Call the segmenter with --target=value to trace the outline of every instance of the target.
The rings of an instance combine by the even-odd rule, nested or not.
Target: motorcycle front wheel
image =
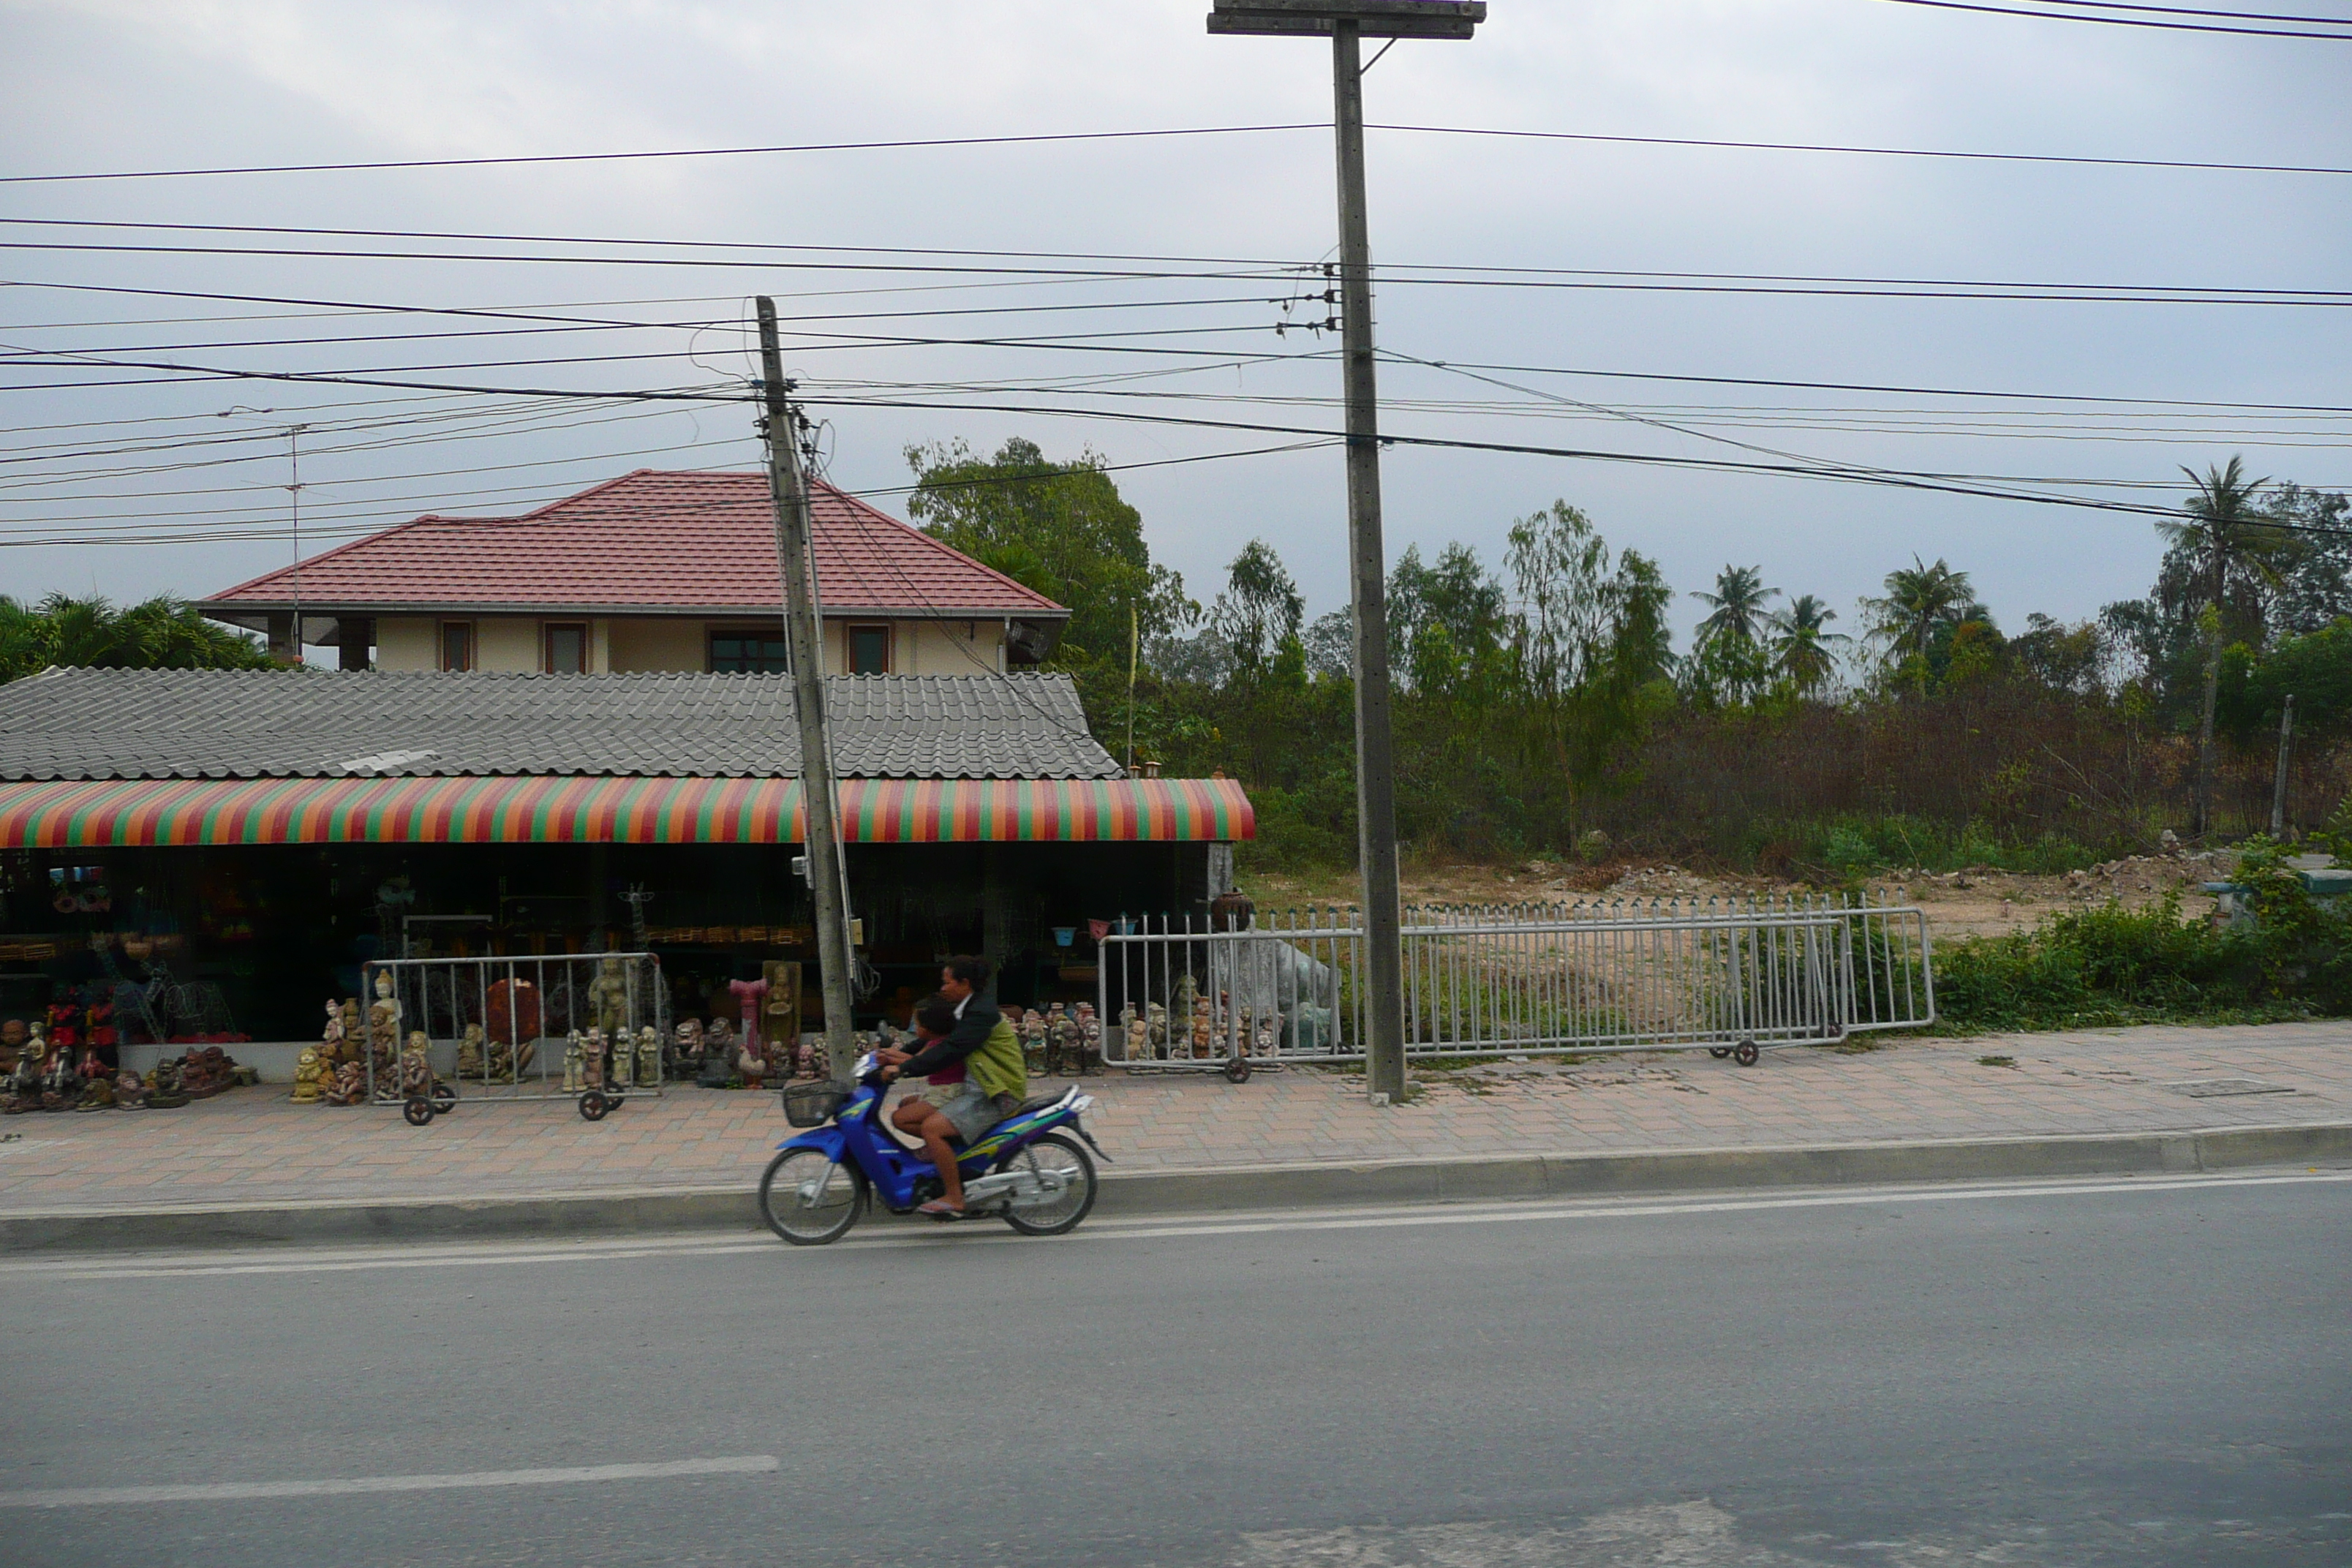
[[[1089,1214],[1097,1194],[1096,1171],[1089,1154],[1074,1140],[1058,1132],[1044,1134],[1012,1158],[1004,1169],[1055,1173],[1064,1179],[1063,1192],[1050,1203],[1014,1206],[1005,1212],[1006,1222],[1020,1234],[1035,1237],[1061,1236],[1075,1228]]]
[[[824,1245],[839,1238],[857,1222],[867,1202],[869,1184],[863,1172],[852,1164],[837,1164],[817,1149],[799,1148],[783,1151],[768,1167],[759,1185],[759,1200],[762,1216],[772,1230],[790,1244],[804,1246]]]

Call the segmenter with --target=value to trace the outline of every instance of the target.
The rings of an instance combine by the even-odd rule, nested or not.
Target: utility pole
[[[806,486],[801,462],[799,419],[782,374],[776,313],[770,297],[757,299],[765,409],[764,428],[785,598],[785,630],[798,718],[805,850],[815,917],[827,1058],[835,1084],[848,1089],[853,1067],[849,941],[840,841],[837,833],[838,797],[830,758],[824,705],[823,653]]]
[[[1395,824],[1391,695],[1386,612],[1370,258],[1364,166],[1361,39],[1365,37],[1468,38],[1486,14],[1484,0],[1214,0],[1207,28],[1213,33],[1331,37],[1333,58],[1348,500],[1360,872],[1363,888],[1367,1093],[1375,1104],[1397,1104],[1405,1093],[1401,900]]]
[[[2284,838],[2286,795],[2291,749],[2294,697],[2290,693],[2284,697],[2280,727],[2273,799],[2270,832],[2274,841]]]

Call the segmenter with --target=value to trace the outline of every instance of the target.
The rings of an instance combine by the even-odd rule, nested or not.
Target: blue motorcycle
[[[942,1184],[928,1154],[903,1144],[881,1119],[887,1088],[873,1053],[856,1064],[856,1089],[845,1092],[824,1084],[795,1085],[785,1091],[786,1116],[795,1127],[812,1128],[784,1142],[759,1184],[760,1206],[768,1225],[788,1243],[805,1246],[828,1244],[850,1231],[876,1195],[891,1213],[904,1215],[943,1193]],[[1096,1202],[1098,1182],[1089,1151],[1103,1153],[1079,1120],[1095,1100],[1074,1087],[1057,1098],[1034,1098],[963,1149],[959,1163],[965,1193],[964,1218],[1001,1218],[1024,1236],[1049,1237],[1069,1233],[1086,1217]]]

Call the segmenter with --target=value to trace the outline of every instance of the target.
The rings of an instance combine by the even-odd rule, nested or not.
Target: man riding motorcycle
[[[929,1076],[961,1063],[967,1076],[959,1090],[935,1100],[908,1100],[894,1114],[894,1125],[920,1138],[942,1180],[943,1196],[922,1205],[917,1212],[939,1217],[957,1217],[965,1210],[958,1155],[950,1140],[968,1145],[1020,1106],[1026,1092],[1025,1068],[1019,1039],[997,1008],[976,994],[989,975],[984,959],[956,956],[943,967],[937,1004],[926,1004],[919,1023],[947,1026],[913,1053],[892,1049],[877,1052],[886,1082],[904,1075]]]

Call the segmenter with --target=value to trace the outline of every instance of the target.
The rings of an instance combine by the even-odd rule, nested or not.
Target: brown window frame
[[[554,621],[541,624],[542,671],[546,673],[589,673],[593,661],[591,626],[585,622]],[[553,635],[560,630],[576,631],[580,637],[580,659],[578,671],[557,671],[553,657]]]
[[[436,622],[436,664],[442,672],[472,672],[479,668],[478,623],[470,619],[448,619]],[[448,660],[448,634],[454,628],[462,629],[465,639],[465,664],[453,668]]]
[[[844,673],[892,674],[895,668],[895,626],[887,622],[852,622],[845,624],[844,641]],[[883,641],[883,666],[879,670],[860,671],[856,668],[856,637],[863,632],[880,632]]]

